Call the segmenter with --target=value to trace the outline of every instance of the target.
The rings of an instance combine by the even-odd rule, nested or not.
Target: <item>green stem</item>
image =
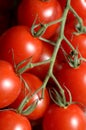
[[[54,51],[51,58],[50,65],[48,72],[43,83],[42,87],[40,88],[45,88],[50,77],[52,77],[53,69],[56,58],[58,51],[60,47],[61,43],[64,38],[64,30],[67,16],[69,10],[70,4],[70,0],[68,0],[67,5],[64,11],[62,18],[61,27],[59,36],[56,42],[56,44],[54,48]],[[61,90],[62,92],[62,87]],[[63,96],[64,98],[64,93]]]
[[[57,54],[60,47],[61,43],[64,38],[64,30],[67,17],[67,16],[69,9],[70,5],[69,7],[70,3],[70,0],[68,0],[67,5],[65,9],[62,17],[63,17],[63,19],[61,23],[60,31],[59,36],[56,42],[56,44],[54,48],[54,51],[52,55],[51,61],[50,68],[48,73],[51,73],[53,69],[54,64],[56,59]]]
[[[54,81],[58,87],[60,91],[60,93],[62,96],[64,106],[67,104],[65,96],[64,89],[62,89],[62,88],[55,76],[52,74],[52,76],[51,76]]]
[[[78,21],[80,26],[80,32],[83,32],[84,30],[83,22],[82,18],[78,15],[76,11],[70,6],[70,11],[74,14]]]
[[[73,51],[75,51],[75,48],[74,47],[68,39],[64,36],[64,39],[69,46],[72,50]]]
[[[42,62],[32,63],[28,62],[30,63],[26,63],[28,64],[26,65],[18,70],[17,69],[17,74],[21,75],[22,74],[28,70],[28,69],[33,68],[37,66],[49,63],[51,59],[49,59]]]
[[[33,24],[31,28],[31,32],[33,36],[38,37],[42,36],[45,32],[48,27],[57,23],[61,22],[63,20],[63,16],[62,18],[56,20],[48,23],[46,24],[42,24],[42,23],[35,25],[36,21],[36,19],[35,19]],[[40,26],[40,29],[36,32],[33,30],[38,27]]]
[[[56,43],[50,40],[46,39],[42,37],[39,37],[40,40],[48,43],[54,46],[55,46]]]
[[[70,7],[70,0],[68,0],[67,3],[67,5],[65,9],[63,15],[61,20],[60,18],[61,24],[61,26],[59,36],[54,47],[54,51],[50,60],[49,59],[50,65],[50,66],[47,74],[41,87],[37,89],[33,94],[32,92],[32,96],[31,94],[29,98],[26,97],[26,100],[24,100],[24,104],[25,104],[36,94],[43,89],[43,90],[45,89],[48,82],[50,78],[50,77],[54,79],[54,80],[57,84],[61,93],[61,96],[62,94],[64,104],[66,104],[66,100],[63,88],[62,88],[56,79],[53,74],[53,71],[54,65],[58,51],[61,45],[61,43],[64,38],[64,30],[67,17],[68,12]],[[18,109],[20,112],[22,108],[23,111],[23,108],[25,105],[20,104],[20,106]],[[44,90],[43,92],[42,94],[44,95]],[[34,65],[37,65],[38,63],[37,64],[35,63]]]

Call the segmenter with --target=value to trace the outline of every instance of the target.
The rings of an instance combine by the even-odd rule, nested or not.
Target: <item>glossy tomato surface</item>
[[[43,130],[84,130],[86,129],[85,118],[83,111],[76,105],[74,104],[72,104],[64,108],[63,107],[59,107],[54,104],[55,105],[51,105],[45,115],[43,121]]]
[[[74,68],[70,67],[68,63],[67,62],[63,62],[61,63],[57,66],[57,70],[55,74],[56,77],[59,82],[63,88],[64,90],[65,88],[65,87],[69,89],[72,97],[73,99],[73,101],[80,103],[86,106],[86,97],[85,99],[86,93],[86,63],[84,62],[83,62],[76,68]]]
[[[37,18],[36,23],[37,24],[45,24],[56,20],[57,19],[61,18],[62,12],[61,6],[60,5],[57,0],[43,0],[45,1],[41,0],[23,0],[20,4],[18,10],[18,23],[24,25],[26,25],[31,28],[32,25],[36,18]],[[48,28],[45,32],[43,36],[43,37],[48,38],[52,36],[57,28],[59,24],[57,23],[49,27]]]
[[[22,81],[22,89],[19,96],[18,97],[14,103],[9,106],[13,108],[18,108],[18,107],[24,98],[28,95],[29,95],[28,98],[39,88],[41,87],[42,83],[42,82],[39,78],[32,74],[28,73],[24,73],[22,76],[25,81],[28,85],[28,88],[26,88],[24,83]],[[44,94],[44,98],[40,98],[42,97],[42,89],[32,97],[30,101],[27,101],[27,102],[24,108],[25,109],[31,105],[32,103],[37,101],[38,100],[37,106],[36,107],[32,113],[28,115],[27,113],[27,116],[28,118],[32,120],[35,120],[40,118],[43,117],[43,116],[49,105],[50,101],[50,99],[47,89],[45,89]]]
[[[32,58],[32,62],[36,62],[39,58],[42,50],[42,42],[38,39],[33,37],[30,32],[29,28],[26,26],[15,26],[13,27],[8,30],[2,35],[1,34],[0,41],[0,51],[1,59],[3,59],[8,61],[14,65],[14,63],[17,64],[23,60],[27,59]],[[14,54],[14,58],[13,60],[13,56]]]
[[[50,62],[48,63],[34,67],[28,71],[34,74],[40,78],[41,80],[45,80],[44,79],[48,72],[49,68]],[[38,62],[42,62],[50,59],[53,53],[54,47],[55,46],[48,44],[50,43],[43,42],[43,47],[42,54],[41,54]]]
[[[75,0],[71,0],[71,5],[73,8],[81,18],[85,18],[86,16],[86,12],[85,14],[86,10],[86,1],[84,0],[77,0],[77,3],[75,3]]]
[[[15,112],[8,110],[2,110],[4,111],[0,111],[0,118],[1,116],[0,121],[0,129],[3,130],[29,130],[33,129],[31,128],[31,124],[30,124],[29,120],[26,120],[28,119],[23,116]]]
[[[21,83],[20,79],[14,71],[12,65],[5,61],[1,60],[0,61],[0,108],[3,108],[7,106],[13,102],[18,96],[21,90]]]

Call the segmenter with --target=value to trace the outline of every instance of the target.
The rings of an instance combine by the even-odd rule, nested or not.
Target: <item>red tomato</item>
[[[76,4],[75,1],[76,0],[71,0],[71,4],[73,8],[78,14],[81,18],[86,18],[86,12],[85,14],[86,10],[86,1],[84,0],[77,0]]]
[[[79,35],[74,35],[72,39],[71,40],[72,45],[77,49],[78,49],[79,53],[85,58],[86,58],[86,48],[85,50],[86,46],[86,34],[83,34]]]
[[[30,101],[29,103],[28,101],[24,108],[25,110],[28,106],[32,105],[30,104],[32,103],[37,100],[38,100],[38,103],[34,111],[29,115],[27,115],[28,118],[32,120],[35,120],[40,118],[43,117],[43,116],[49,105],[50,100],[49,95],[47,89],[45,91],[44,97],[45,98],[41,99],[42,90],[40,90],[37,94],[36,93]],[[23,82],[22,84],[22,88],[21,92],[19,96],[14,103],[10,105],[10,107],[15,108],[16,108],[20,105],[21,101],[27,96],[27,94],[31,93],[30,94],[29,96],[31,96],[32,93],[36,91],[40,86],[41,88],[42,82],[42,81],[34,75],[33,75],[29,73],[25,73],[21,76],[23,76],[23,78],[27,83],[30,88],[31,92],[27,90],[25,86]]]
[[[57,0],[60,4],[63,10],[65,9],[66,4],[67,0]]]
[[[60,63],[57,67],[57,69],[55,75],[62,87],[64,88],[66,87],[70,90],[73,100],[74,101],[78,102],[86,106],[86,97],[85,99],[86,95],[86,63],[84,62],[81,63],[77,68],[73,68],[68,65],[67,62],[64,62]]]
[[[62,14],[62,10],[60,5],[57,0],[43,0],[45,1],[41,0],[23,0],[20,5],[18,9],[18,23],[21,24],[29,26],[31,28],[32,25],[37,15],[37,18],[38,16],[36,23],[37,24],[41,23],[44,24],[54,21],[55,21],[55,20],[60,18]],[[59,24],[57,24],[59,23],[55,24],[49,27],[48,28],[44,34],[43,37],[48,38],[52,36],[57,28]]]
[[[13,49],[14,57],[14,62],[17,64],[23,60],[27,58],[33,57],[32,58],[32,62],[36,62],[39,58],[42,51],[42,42],[38,39],[33,37],[30,32],[28,28],[29,27],[23,26],[15,26],[13,27],[8,30],[1,36],[0,43],[0,51],[1,59],[7,60],[8,61],[14,65],[12,55],[12,51]]]
[[[67,19],[67,22],[65,26],[65,32],[64,30],[65,36],[69,39],[67,40],[71,40],[74,35],[74,32],[76,32],[76,28],[77,20],[75,19],[70,21],[70,19]],[[69,16],[68,15],[68,17],[69,17]],[[68,20],[69,20],[69,21],[68,22]]]
[[[66,7],[67,0],[57,0],[60,4],[62,8],[62,9],[64,13],[64,10]],[[73,21],[75,17],[71,11],[68,12],[67,21],[65,22],[71,22],[71,19]]]
[[[70,38],[70,40],[69,40],[72,45],[78,52],[79,56],[81,55],[82,57],[86,58],[86,34],[72,35],[71,36],[71,32],[70,31],[68,36],[67,34],[68,38]],[[62,45],[66,52],[70,53],[72,50],[68,44],[64,41],[63,40]],[[66,31],[68,34],[67,30]],[[72,30],[71,29],[71,31],[72,31]]]
[[[31,130],[31,125],[29,121],[30,120],[26,120],[28,119],[23,116],[19,114],[9,110],[2,110],[4,111],[0,111],[0,129],[3,130]]]
[[[45,77],[48,71],[49,67],[50,64],[49,63],[45,64],[44,64],[33,68],[28,71],[34,74],[40,78],[40,79],[44,80]],[[41,56],[40,54],[39,62],[40,62],[50,59],[52,55],[54,47],[48,43],[43,42],[43,50]]]
[[[73,104],[72,104],[64,108],[63,107],[59,107],[54,104],[50,106],[45,115],[43,121],[43,130],[85,130],[86,128],[86,122],[85,124],[86,120],[83,112],[77,105]]]
[[[19,77],[17,76],[12,67],[11,64],[8,63],[8,62],[0,60],[0,108],[2,108],[7,106],[13,102],[18,96],[21,90],[21,82]]]

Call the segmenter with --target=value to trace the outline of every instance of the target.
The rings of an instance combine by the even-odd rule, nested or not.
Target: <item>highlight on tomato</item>
[[[0,108],[3,108],[9,105],[13,102],[15,101],[18,96],[21,90],[21,81],[19,77],[15,72],[12,66],[9,62],[2,60],[0,60]]]
[[[4,129],[9,130],[19,130],[17,129],[22,130],[32,130],[31,124],[29,120],[25,117],[19,114],[14,111],[10,110],[4,110],[0,111],[0,118],[1,116],[0,121],[0,129],[2,130],[6,130]]]
[[[43,130],[85,130],[86,128],[86,120],[85,116],[83,112],[80,108],[80,107],[75,104],[71,104],[67,106],[63,107],[60,107],[55,104],[51,104],[45,115],[43,119]]]
[[[33,28],[36,32],[41,28],[39,27],[44,27],[45,28],[44,24],[47,24],[56,20],[60,19],[62,15],[62,10],[60,5],[58,1],[56,0],[23,0],[20,4],[18,8],[18,24],[22,25],[26,25],[30,28],[32,28],[33,23],[35,22],[35,25],[40,24],[39,25],[38,29],[37,27],[36,29],[34,28],[35,26]],[[50,23],[50,25],[42,35],[45,38],[50,38],[54,33],[59,26],[60,24],[58,23],[56,23],[52,25]]]
[[[29,119],[32,120],[36,120],[42,118],[44,114],[48,108],[50,101],[50,99],[49,94],[47,89],[45,87],[44,93],[42,98],[42,92],[43,90],[41,89],[40,88],[42,85],[42,81],[36,76],[32,74],[28,73],[24,73],[23,75],[22,73],[22,77],[25,82],[26,83],[22,82],[22,88],[20,93],[18,97],[10,106],[10,108],[13,108],[18,109],[19,113],[21,109],[21,107],[19,111],[19,109],[20,105],[25,98],[26,96],[27,98],[26,102],[25,100],[26,103],[24,103],[23,111],[29,108],[31,104],[35,104],[33,103],[37,104],[35,108],[34,106],[34,108],[30,113],[30,109],[29,111],[29,115],[27,110],[27,112],[26,115],[24,111],[23,113],[21,110],[21,114],[24,114],[25,114],[25,116]],[[36,93],[33,95],[34,92],[38,90],[36,89],[40,89],[37,93]],[[30,97],[32,94],[33,96],[30,99]],[[26,84],[28,85],[25,85]]]
[[[10,28],[9,28],[5,33],[1,35],[0,40],[0,53],[1,59],[3,59],[10,62],[14,67],[14,64],[16,64],[16,65],[22,61],[26,59],[28,59],[28,63],[29,62],[31,58],[31,62],[35,62],[38,61],[42,51],[42,45],[43,47],[41,40],[38,39],[32,36],[28,27],[26,26],[14,26]]]

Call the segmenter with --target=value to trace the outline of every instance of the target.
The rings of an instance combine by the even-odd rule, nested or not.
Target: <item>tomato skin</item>
[[[48,23],[55,20],[60,18],[62,14],[62,10],[60,5],[57,0],[50,0],[46,1],[38,0],[23,0],[19,6],[18,11],[18,23],[24,25],[26,25],[31,28],[32,25],[37,15],[38,17],[36,23],[36,24],[41,23],[43,24]],[[58,23],[53,25],[52,25],[49,27],[48,28],[44,34],[43,37],[48,38],[52,36],[59,25]]]
[[[45,77],[48,71],[50,63],[45,63],[47,64],[42,64],[44,65],[37,66],[33,68],[28,71],[29,72],[36,75],[37,76],[42,80],[44,80]],[[51,58],[54,48],[53,46],[48,43],[44,42],[43,43],[43,47],[42,54],[41,54],[38,62],[42,62],[46,60],[49,60]]]
[[[27,58],[32,57],[32,62],[36,62],[39,58],[42,50],[42,42],[36,38],[34,38],[31,34],[29,29],[27,28],[29,27],[23,26],[15,26],[13,27],[8,30],[1,36],[0,43],[0,51],[1,59],[7,60],[8,61],[14,65],[12,55],[12,51],[13,49],[14,56],[14,60],[15,64],[17,64],[23,60]]]
[[[62,62],[60,62],[60,63],[57,67],[57,69],[55,75],[62,87],[65,88],[65,86],[70,90],[73,100],[73,101],[78,102],[84,105],[85,107],[86,105],[86,97],[85,99],[86,95],[86,63],[84,62],[81,63],[80,66],[79,66],[76,68],[74,68],[70,67],[66,61]]]
[[[73,104],[70,105],[64,108],[62,107],[57,106],[57,105],[54,104],[50,106],[45,115],[43,121],[43,130],[85,130],[86,128],[85,120],[86,120],[83,112],[77,105]]]
[[[60,4],[62,8],[63,12],[64,11],[66,4],[66,0],[62,1],[64,0],[57,0]]]
[[[28,119],[23,116],[13,111],[7,110],[2,110],[4,111],[0,111],[0,118],[1,116],[0,121],[0,129],[2,130],[6,130],[4,129],[9,130],[18,130],[16,129],[23,130],[31,130],[31,125],[29,121],[30,120],[26,120]]]
[[[0,108],[2,108],[7,106],[13,102],[17,97],[19,94],[21,90],[21,82],[19,77],[17,76],[12,67],[11,64],[8,63],[8,62],[0,60]]]
[[[86,10],[86,1],[84,0],[77,0],[77,2],[76,4],[74,0],[71,0],[71,5],[75,10],[81,18],[86,18],[86,12],[85,14]]]
[[[27,115],[27,119],[28,118],[32,120],[36,120],[42,117],[43,117],[43,116],[49,105],[50,101],[49,95],[47,89],[45,89],[45,92],[44,97],[45,98],[41,99],[40,100],[42,91],[41,89],[37,94],[36,93],[30,101],[29,103],[28,101],[24,108],[25,110],[28,106],[32,105],[30,104],[32,103],[37,100],[38,100],[38,103],[34,111],[29,115]],[[28,73],[24,73],[22,76],[23,78],[27,83],[30,88],[31,92],[30,91],[30,95],[34,92],[40,87],[41,87],[42,83],[42,82],[39,78],[32,74]],[[22,89],[20,93],[20,94],[16,100],[17,101],[13,101],[15,102],[9,106],[12,108],[18,108],[18,107],[23,99],[28,95],[26,94],[29,94],[28,88],[27,90],[25,86],[22,82]]]
[[[78,48],[79,51],[82,56],[82,57],[86,58],[86,49],[85,51],[86,45],[86,34],[81,34],[79,35],[74,35],[72,39],[71,40],[72,45],[76,48]]]
[[[71,35],[71,32],[68,37],[70,37],[70,40],[69,40],[72,45],[78,52],[79,56],[81,55],[83,58],[86,58],[86,48],[85,50],[86,46],[86,34],[75,35]],[[64,41],[62,41],[62,45],[65,51],[69,54],[72,50],[68,44]]]

